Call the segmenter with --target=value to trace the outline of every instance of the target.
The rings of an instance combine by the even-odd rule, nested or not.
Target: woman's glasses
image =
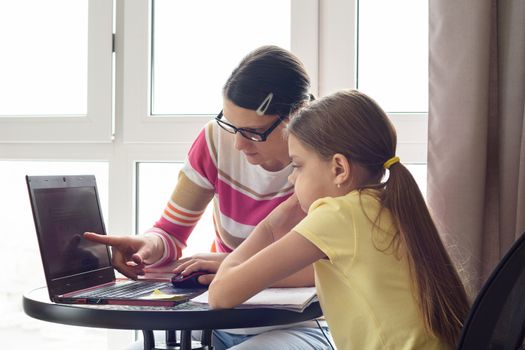
[[[234,126],[223,120],[222,121],[223,115],[223,110],[217,115],[215,119],[218,125],[223,129],[228,132],[232,134],[236,134],[238,132],[244,137],[252,141],[257,142],[265,142],[270,134],[284,119],[283,117],[279,116],[277,120],[265,131],[261,133],[245,128],[238,128]]]

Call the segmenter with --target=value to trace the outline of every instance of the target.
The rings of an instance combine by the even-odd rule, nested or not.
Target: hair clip
[[[273,93],[270,92],[263,101],[256,111],[256,114],[260,116],[263,116],[268,108],[273,98]]]

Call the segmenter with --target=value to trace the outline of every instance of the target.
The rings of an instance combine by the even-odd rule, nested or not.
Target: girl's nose
[[[291,173],[288,177],[288,181],[293,185],[295,184],[295,177],[293,171],[292,174]]]

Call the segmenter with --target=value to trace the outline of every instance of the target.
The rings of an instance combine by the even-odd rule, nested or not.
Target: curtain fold
[[[459,268],[472,296],[476,293],[495,265],[517,237],[525,230],[525,0],[458,0],[452,1],[430,0],[429,61],[428,194],[428,203],[444,240]]]

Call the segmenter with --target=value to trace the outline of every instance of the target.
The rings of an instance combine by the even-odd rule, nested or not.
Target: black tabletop
[[[156,330],[182,330],[244,328],[287,324],[310,320],[322,316],[322,311],[318,302],[314,302],[302,312],[268,308],[211,310],[205,305],[188,302],[169,307],[105,305],[58,304],[50,301],[46,287],[32,290],[23,296],[23,308],[26,314],[34,318],[57,323],[80,326],[117,329]]]

